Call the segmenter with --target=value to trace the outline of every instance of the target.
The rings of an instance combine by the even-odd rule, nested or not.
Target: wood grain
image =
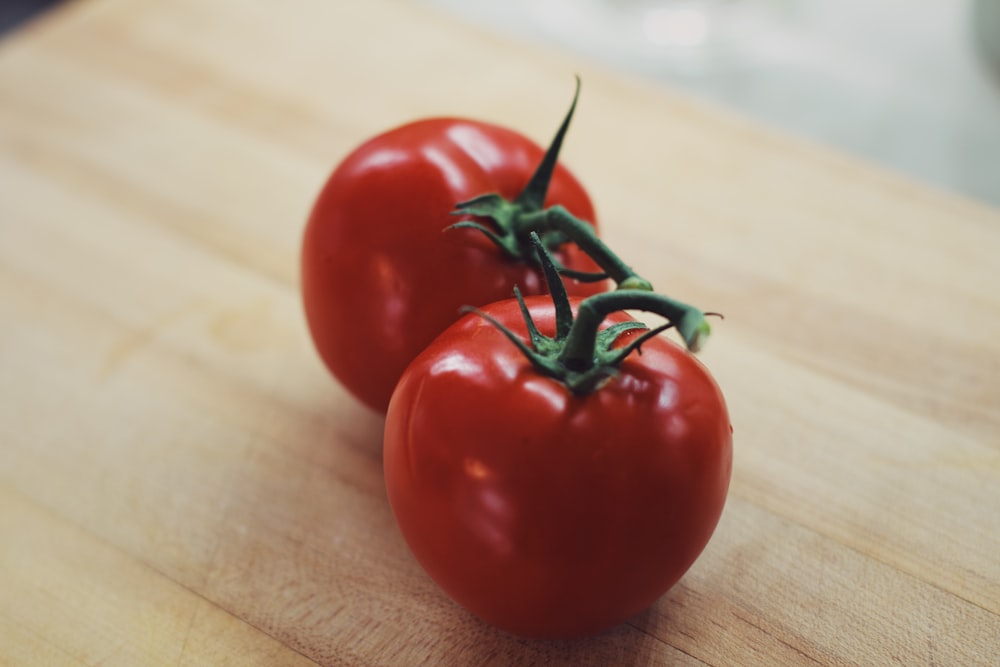
[[[1000,211],[928,188],[566,56],[489,36],[401,2],[331,3],[295,0],[279,11],[233,0],[79,0],[0,42],[0,663],[13,665],[816,664],[994,665],[1000,643],[1000,295],[995,258],[1000,254]],[[562,112],[578,71],[585,89],[564,158],[592,191],[610,243],[661,288],[727,315],[703,357],[726,391],[735,427],[736,462],[730,500],[713,542],[685,578],[651,609],[603,636],[577,642],[528,642],[505,636],[458,609],[422,574],[397,533],[382,490],[379,418],[358,405],[326,375],[310,347],[297,297],[297,245],[313,197],[336,160],[368,136],[417,116],[463,115],[501,122],[545,142]]]

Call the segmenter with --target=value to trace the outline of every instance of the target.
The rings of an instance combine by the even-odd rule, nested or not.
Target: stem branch
[[[657,314],[674,323],[689,349],[694,352],[700,349],[711,332],[703,312],[694,307],[659,294],[642,290],[620,289],[616,291],[598,294],[587,298],[578,307],[577,316],[568,334],[559,360],[568,368],[578,372],[588,369],[597,363],[597,338],[599,326],[610,313],[623,310],[638,310]]]
[[[575,217],[564,206],[556,205],[550,208],[521,215],[515,219],[517,227],[515,234],[520,238],[528,238],[531,232],[535,232],[542,236],[547,232],[559,232],[578,245],[617,284],[619,289],[653,291],[650,282],[640,276],[608,247],[596,234],[593,227]]]

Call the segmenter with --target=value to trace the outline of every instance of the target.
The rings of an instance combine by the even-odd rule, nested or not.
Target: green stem
[[[561,381],[573,394],[584,395],[595,390],[614,375],[620,364],[633,352],[640,351],[642,344],[670,327],[676,326],[691,352],[698,351],[711,332],[703,312],[689,305],[646,290],[627,289],[593,295],[580,302],[574,319],[570,301],[549,251],[536,231],[530,231],[529,239],[542,266],[552,299],[556,318],[556,332],[554,337],[545,336],[537,328],[519,289],[514,290],[531,342],[530,348],[519,336],[486,313],[473,309],[499,329],[526,357],[540,374]],[[600,326],[610,314],[624,310],[638,310],[655,313],[667,319],[663,325],[650,330],[640,322],[628,319],[600,330]],[[643,329],[644,333],[620,346],[615,343],[625,331]]]
[[[516,228],[515,233],[519,238],[529,238],[532,231],[542,236],[547,232],[559,232],[577,245],[617,284],[619,289],[653,291],[651,283],[640,276],[608,247],[596,234],[593,227],[572,215],[564,206],[557,205],[547,209],[515,217]]]
[[[703,312],[691,306],[662,295],[646,291],[626,289],[594,295],[584,300],[578,307],[576,318],[567,336],[565,345],[558,359],[567,368],[575,372],[583,372],[600,362],[597,358],[597,339],[599,326],[609,314],[623,310],[637,310],[658,314],[675,324],[689,349],[695,353],[701,348],[710,333],[710,328]]]

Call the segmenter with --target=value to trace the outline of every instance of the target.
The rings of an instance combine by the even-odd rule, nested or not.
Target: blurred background
[[[410,0],[450,13],[504,35],[561,47],[631,74],[671,85],[783,131],[832,146],[905,173],[921,181],[1000,205],[1000,0],[649,0]]]
[[[622,0],[402,0],[424,5],[506,36],[562,48],[628,74],[667,84],[780,130],[854,154],[936,186],[1000,206],[1000,0]],[[57,0],[0,0],[0,30],[10,30],[55,4]]]

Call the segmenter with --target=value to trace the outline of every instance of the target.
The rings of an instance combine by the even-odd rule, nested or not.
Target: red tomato
[[[527,295],[545,291],[539,270],[527,263],[508,258],[480,232],[472,229],[444,230],[459,219],[450,214],[456,204],[492,192],[512,201],[526,185],[545,152],[537,144],[514,131],[486,123],[441,117],[408,124],[371,139],[348,156],[332,174],[318,198],[306,228],[302,250],[301,286],[310,333],[323,361],[348,390],[376,410],[385,411],[392,390],[405,367],[432,339],[458,318],[460,306],[478,306],[509,297],[515,284]],[[545,206],[560,204],[582,221],[595,224],[594,208],[582,185],[563,167],[557,164],[548,189]],[[595,264],[574,244],[565,244],[555,254],[566,268],[597,272]],[[569,281],[566,288],[573,294],[589,295],[605,288],[603,284]]]
[[[622,361],[617,373],[587,395],[572,394],[562,382],[540,375],[528,360],[495,325],[470,314],[446,330],[407,368],[391,400],[385,425],[384,470],[389,500],[403,535],[417,560],[449,596],[474,614],[508,632],[534,638],[569,638],[598,633],[625,621],[654,602],[682,576],[707,544],[722,512],[731,475],[732,441],[730,422],[722,393],[706,369],[689,353],[663,336],[654,337]],[[515,299],[489,305],[483,311],[527,341],[526,327]],[[552,302],[543,296],[525,299],[541,333],[551,336],[555,327]],[[602,326],[631,319],[623,313],[613,313]]]

